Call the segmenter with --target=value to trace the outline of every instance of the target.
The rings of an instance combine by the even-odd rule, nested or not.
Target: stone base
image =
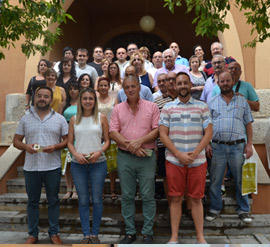
[[[14,135],[15,135],[16,130],[18,123],[19,122],[11,121],[6,121],[1,124],[1,143],[12,143]]]
[[[25,104],[25,95],[23,94],[8,94],[6,97],[6,113],[5,120],[8,121],[19,121],[24,114]]]

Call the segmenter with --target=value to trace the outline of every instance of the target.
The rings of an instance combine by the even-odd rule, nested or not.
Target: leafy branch
[[[219,31],[223,32],[225,29],[229,29],[229,25],[225,21],[228,11],[230,11],[231,5],[234,4],[240,11],[244,11],[244,14],[247,20],[246,22],[252,26],[251,35],[256,34],[254,39],[245,44],[245,47],[255,47],[257,42],[262,42],[270,37],[270,15],[269,11],[270,7],[270,0],[237,0],[233,1],[227,0],[183,0],[186,4],[188,13],[194,10],[196,16],[192,22],[192,24],[196,24],[195,32],[197,36],[198,35],[210,37],[217,36]],[[163,5],[168,7],[173,15],[175,7],[182,6],[182,0],[164,0],[165,4]]]
[[[55,32],[48,31],[48,27],[52,24],[57,23],[60,25],[62,23],[66,23],[67,19],[73,20],[72,16],[68,14],[63,10],[62,5],[66,1],[60,0],[18,0],[18,5],[11,5],[8,0],[2,0],[0,3],[0,48],[6,48],[15,47],[15,41],[24,40],[20,47],[22,51],[28,58],[31,54],[35,55],[39,51],[43,56],[50,50],[52,45],[53,45],[62,33],[60,28],[57,28]],[[5,58],[4,54],[0,49],[0,60]],[[42,44],[37,44],[37,40],[42,40]]]

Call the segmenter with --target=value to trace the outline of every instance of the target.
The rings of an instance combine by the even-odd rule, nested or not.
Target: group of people
[[[68,164],[65,174],[67,189],[64,199],[73,198],[79,200],[79,211],[83,235],[82,244],[100,244],[98,235],[103,209],[103,185],[108,171],[111,182],[111,200],[118,199],[115,190],[116,169],[120,180],[122,217],[124,218],[126,235],[119,243],[130,244],[136,240],[135,207],[136,184],[138,180],[144,220],[142,230],[143,242],[147,244],[153,243],[153,229],[156,212],[155,193],[155,178],[156,174],[164,178],[163,184],[169,207],[171,228],[171,237],[167,243],[174,244],[179,243],[178,234],[182,211],[182,202],[185,197],[188,209],[194,222],[198,243],[206,243],[203,232],[203,224],[204,216],[202,199],[205,195],[205,185],[207,168],[210,174],[210,206],[204,220],[214,221],[222,210],[222,196],[221,192],[226,169],[230,171],[235,182],[237,207],[236,211],[242,221],[246,223],[252,222],[249,212],[248,196],[242,196],[241,189],[242,167],[244,159],[252,156],[252,110],[259,111],[259,99],[254,89],[250,83],[240,80],[242,66],[231,57],[224,57],[222,45],[216,42],[211,45],[212,61],[206,62],[204,56],[204,50],[201,45],[196,45],[189,61],[179,55],[180,50],[177,43],[173,42],[167,50],[154,52],[151,63],[149,48],[145,47],[138,48],[134,43],[128,44],[127,49],[120,47],[116,52],[116,62],[112,50],[98,46],[93,49],[93,60],[88,66],[89,52],[83,48],[77,49],[75,62],[72,48],[68,47],[64,48],[63,59],[50,68],[50,63],[45,59],[41,59],[38,65],[38,75],[31,78],[26,94],[26,113],[20,121],[14,139],[14,147],[26,151],[24,171],[28,201],[27,207],[29,234],[26,244],[38,243],[38,234],[39,202],[42,184],[45,186],[48,204],[49,235],[52,243],[57,244],[63,243],[59,236],[59,200],[58,195],[61,176],[61,150],[67,147],[71,156],[71,164]],[[92,214],[92,231],[90,227],[90,200],[93,207]]]

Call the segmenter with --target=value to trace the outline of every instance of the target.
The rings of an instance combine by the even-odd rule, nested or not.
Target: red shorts
[[[168,192],[169,196],[180,196],[185,194],[186,192],[189,197],[195,198],[203,198],[205,190],[205,184],[207,168],[207,162],[197,167],[188,168],[188,166],[181,167],[173,164],[166,160],[166,172],[168,188]]]

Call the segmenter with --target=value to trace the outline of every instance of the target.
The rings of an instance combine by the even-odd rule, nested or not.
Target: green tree
[[[164,0],[165,4],[164,5],[165,7],[166,5],[173,14],[175,6],[181,6],[183,1],[187,5],[187,14],[193,10],[194,10],[196,17],[192,23],[197,25],[195,29],[197,35],[212,37],[217,35],[219,31],[223,32],[225,29],[229,29],[229,25],[225,21],[227,13],[230,9],[233,4],[241,11],[243,10],[245,16],[247,20],[246,22],[252,26],[251,35],[256,34],[254,38],[244,46],[255,47],[257,42],[262,42],[270,37],[270,20],[269,16],[270,12],[270,0],[202,0]]]
[[[21,45],[22,52],[28,57],[32,54],[39,52],[43,55],[50,50],[52,46],[61,34],[61,29],[57,28],[55,32],[48,31],[48,26],[54,23],[65,23],[67,19],[72,19],[72,17],[63,10],[62,5],[65,0],[18,0],[16,5],[10,4],[10,0],[0,0],[0,48],[10,48],[11,46],[15,47],[15,42],[24,38],[24,41]],[[4,59],[5,57],[4,53],[0,49],[0,59]],[[43,40],[42,45],[35,43],[39,39]]]

